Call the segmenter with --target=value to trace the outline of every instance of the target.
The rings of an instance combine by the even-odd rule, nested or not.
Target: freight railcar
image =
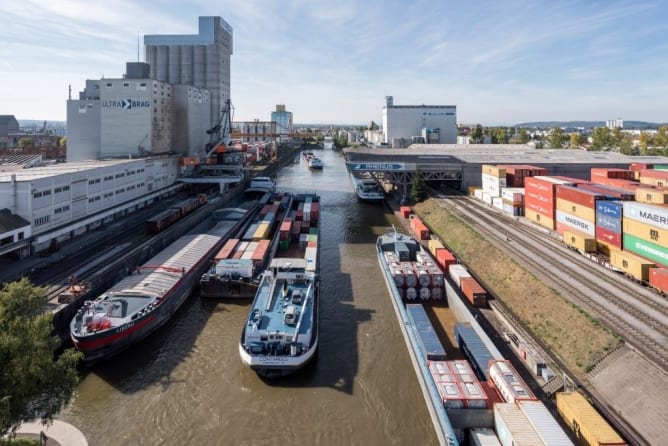
[[[145,224],[147,232],[155,234],[162,231],[198,208],[207,203],[208,199],[206,194],[198,194],[197,197],[185,199],[176,203],[169,208],[161,212],[146,220]]]

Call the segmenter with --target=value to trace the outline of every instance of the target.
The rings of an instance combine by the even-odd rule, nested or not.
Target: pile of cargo
[[[299,202],[297,209],[292,211],[286,218],[280,228],[279,240],[279,249],[288,249],[292,242],[298,242],[302,248],[310,243],[313,246],[317,246],[317,223],[319,218],[320,208],[319,202]]]
[[[408,301],[413,301],[417,299],[424,300],[441,300],[445,297],[444,290],[444,277],[443,272],[430,256],[425,253],[416,253],[415,261],[410,260],[411,257],[405,244],[401,243],[397,243],[394,251],[388,251],[384,253],[390,272],[402,298]]]
[[[443,271],[447,272],[450,266],[457,263],[455,256],[447,249],[443,245],[440,240],[434,239],[430,239],[428,242],[428,249],[431,254],[435,259],[437,264]]]
[[[217,254],[214,259],[215,263],[215,273],[221,276],[234,276],[248,278],[254,276],[258,271],[269,250],[270,244],[270,240],[264,239],[258,241],[234,239],[229,239]]]
[[[422,221],[421,219],[414,215],[409,215],[410,226],[413,232],[419,240],[428,240],[430,236],[430,232],[426,225]]]
[[[429,369],[443,402],[444,408],[449,409],[471,408],[480,409],[492,408],[488,401],[488,397],[477,378],[473,372],[468,362],[460,360],[453,361],[431,361],[429,364]]]

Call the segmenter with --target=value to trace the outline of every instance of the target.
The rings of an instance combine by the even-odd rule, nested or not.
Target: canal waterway
[[[121,354],[84,372],[81,383],[72,401],[57,417],[78,426],[92,446],[119,445],[283,445],[288,444],[319,445],[429,445],[438,443],[376,259],[374,243],[377,235],[394,223],[394,216],[383,206],[357,202],[341,153],[328,150],[316,152],[325,165],[322,171],[310,171],[301,160],[282,169],[277,176],[280,191],[316,191],[321,197],[321,320],[319,353],[315,361],[302,371],[280,381],[264,381],[240,362],[238,350],[239,337],[250,303],[201,299],[195,292],[167,324],[144,341]]]

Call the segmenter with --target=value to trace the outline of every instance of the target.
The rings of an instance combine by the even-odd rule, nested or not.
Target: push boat
[[[312,169],[323,169],[323,164],[321,159],[314,153],[309,151],[305,151],[302,155],[308,167]]]
[[[225,212],[217,211],[220,221],[205,233],[184,235],[145,263],[135,268],[123,279],[92,301],[86,301],[70,323],[70,336],[76,349],[84,354],[83,362],[89,365],[112,356],[145,338],[166,323],[192,292],[213,256],[231,234],[235,233],[248,217],[248,210],[235,208]]]
[[[262,273],[259,284],[241,333],[239,351],[242,362],[263,377],[272,378],[289,375],[305,366],[316,355],[318,344],[319,304],[319,196],[312,194],[294,195],[288,217],[291,224],[291,237],[288,243],[280,245],[267,270]]]
[[[261,274],[267,267],[280,245],[286,247],[289,243],[291,225],[292,221],[286,218],[292,203],[292,195],[285,193],[266,193],[260,200],[261,209],[254,215],[253,219],[239,238],[230,238],[215,256],[212,266],[209,271],[205,272],[200,279],[200,296],[207,297],[229,299],[250,299],[254,297],[257,291]]]
[[[382,189],[378,183],[375,179],[357,179],[356,184],[356,192],[358,199],[365,202],[376,203],[382,202],[385,198],[385,195]]]
[[[394,229],[378,237],[376,246],[379,264],[385,280],[397,318],[423,394],[440,444],[457,445],[459,443],[443,403],[442,398],[431,376],[427,362],[420,344],[418,329],[414,325],[413,318],[409,316],[405,300],[421,301],[426,294],[421,290],[429,290],[425,283],[420,280],[420,274],[403,274],[408,267],[415,273],[418,265],[430,268],[434,267],[431,281],[436,277],[444,280],[442,272],[438,275],[438,266],[428,251],[413,237],[398,232]],[[405,283],[407,278],[412,278],[409,283]]]

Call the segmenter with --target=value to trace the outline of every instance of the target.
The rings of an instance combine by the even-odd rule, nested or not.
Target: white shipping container
[[[242,259],[247,260],[251,259],[256,248],[257,248],[258,242],[249,242],[246,248],[241,257]]]
[[[493,196],[490,192],[483,192],[483,202],[490,205],[492,204],[492,200]]]
[[[305,251],[304,257],[307,263],[306,271],[316,271],[317,267],[317,247],[307,247]]]
[[[541,371],[546,365],[545,359],[532,347],[528,346],[525,351],[526,353],[526,361],[529,366],[531,370],[535,375],[540,376]]]
[[[500,178],[485,174],[482,174],[482,187],[483,191],[490,192],[494,194],[494,196],[500,196],[502,188],[507,187],[506,178]]]
[[[520,408],[516,404],[508,403],[496,403],[493,408],[495,429],[499,440],[502,446],[538,446],[543,444],[542,440]]]
[[[253,273],[253,264],[252,260],[232,259],[222,259],[216,264],[215,273],[221,276],[236,276],[248,278],[252,277]]]
[[[578,217],[569,213],[564,212],[560,210],[556,210],[555,215],[555,219],[556,221],[576,230],[576,231],[581,232],[595,238],[595,223]]]
[[[663,229],[668,230],[668,207],[641,203],[630,201],[623,201],[623,217]]]
[[[504,201],[502,207],[503,212],[513,216],[521,216],[522,214],[522,207],[518,206],[514,206],[511,204]]]
[[[535,397],[525,382],[521,378],[516,370],[506,361],[495,361],[490,364],[489,376],[499,391],[505,402],[510,403],[514,403],[520,400],[534,400]]]
[[[463,277],[471,277],[471,276],[467,269],[463,265],[459,264],[454,264],[449,266],[448,271],[450,276],[456,284],[460,288],[460,279]]]
[[[479,199],[480,200],[484,199],[483,198],[483,190],[481,189],[475,189],[474,192],[474,197]]]
[[[469,444],[473,446],[502,446],[496,434],[493,429],[485,428],[471,428],[469,432]]]
[[[538,401],[519,401],[518,405],[536,432],[541,438],[546,446],[573,446],[573,442],[569,438],[556,420],[542,402]]]
[[[500,197],[493,197],[492,200],[492,206],[498,209],[502,210],[503,208],[503,199]]]
[[[501,191],[501,197],[505,200],[512,202],[519,203],[523,202],[524,198],[524,192],[525,194],[524,188],[503,188]]]

